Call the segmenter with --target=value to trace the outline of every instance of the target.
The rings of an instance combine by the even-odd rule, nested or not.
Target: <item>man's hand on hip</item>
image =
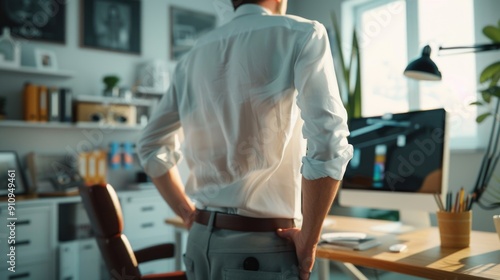
[[[282,238],[289,239],[295,244],[296,252],[298,260],[299,268],[299,276],[301,280],[306,280],[310,279],[310,275],[314,265],[317,243],[308,244],[305,237],[299,228],[291,228],[289,229],[278,229],[277,234]]]

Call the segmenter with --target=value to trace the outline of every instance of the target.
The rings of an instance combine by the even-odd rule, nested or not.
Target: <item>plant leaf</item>
[[[500,87],[498,86],[493,86],[495,87],[491,87],[488,89],[491,95],[496,97],[499,98],[500,98]]]
[[[483,99],[486,103],[490,103],[491,101],[491,94],[488,89],[481,91],[482,97]]]
[[[487,112],[489,113],[485,113],[480,115],[476,118],[476,122],[479,123],[483,122],[485,119],[491,115],[491,113]]]
[[[482,31],[483,31],[483,34],[494,42],[500,42],[500,28],[498,28],[494,26],[489,25],[489,26],[484,27]]]
[[[468,105],[476,105],[481,106],[484,104],[479,101],[475,101],[477,102],[473,102]]]
[[[496,75],[495,73],[491,79],[490,83],[490,87],[496,86],[500,80],[500,72],[497,72]]]
[[[492,78],[499,73],[500,73],[500,62],[496,62],[488,66],[481,72],[480,77],[480,82],[483,83]]]

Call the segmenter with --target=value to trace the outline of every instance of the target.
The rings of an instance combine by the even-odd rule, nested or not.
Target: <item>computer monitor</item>
[[[446,112],[443,108],[434,110],[418,111],[373,117],[350,119],[349,124],[350,134],[349,141],[354,147],[353,157],[347,167],[339,195],[339,204],[343,206],[353,206],[400,211],[400,222],[383,227],[374,228],[374,230],[397,233],[411,230],[415,228],[430,226],[429,213],[438,210],[434,195],[438,192],[443,200],[447,190],[449,154],[447,121]]]

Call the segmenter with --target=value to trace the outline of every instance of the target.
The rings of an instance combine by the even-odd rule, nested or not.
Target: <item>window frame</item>
[[[377,7],[395,2],[400,0],[354,0],[350,1],[346,1],[341,4],[341,16],[342,20],[341,31],[342,42],[352,42],[352,31],[355,26],[359,35],[361,31],[359,30],[361,17],[362,13]],[[461,151],[480,150],[486,146],[486,142],[481,139],[480,135],[487,131],[486,125],[479,125],[475,123],[477,134],[469,137],[461,136],[450,137],[450,150]],[[418,1],[412,1],[404,0],[406,5],[406,28],[407,34],[419,34],[419,6]],[[407,97],[409,111],[420,110],[421,106],[420,99],[420,84],[418,80],[407,79],[408,96]],[[407,56],[409,60],[415,59],[421,55],[419,36],[406,36],[407,46]],[[347,51],[345,53],[350,54],[350,46],[345,45]]]

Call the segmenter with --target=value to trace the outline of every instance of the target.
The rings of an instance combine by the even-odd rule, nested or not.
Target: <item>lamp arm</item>
[[[500,134],[500,128],[497,129],[498,118],[497,117],[499,111],[500,103],[500,99],[498,99],[495,110],[494,119],[492,128],[488,143],[487,149],[484,156],[476,182],[473,192],[476,194],[475,200],[478,201],[481,195],[484,190],[485,184],[489,181],[488,178],[492,179],[491,178],[492,172],[498,162],[498,158],[495,159],[495,154],[498,147],[498,143]]]
[[[478,44],[470,46],[464,46],[444,47],[439,47],[439,51],[458,50],[468,50],[470,51],[459,52],[455,52],[452,54],[457,54],[469,52],[480,52],[500,49],[500,43],[494,43],[490,44]]]
[[[491,155],[492,163],[488,169],[487,168],[487,173],[484,181],[486,184],[490,181],[492,177],[496,167],[500,159],[500,152],[497,152],[499,143],[500,141],[500,126],[499,119],[500,117],[498,113],[499,113],[499,109],[500,99],[498,99],[497,104],[495,115],[494,114],[495,121],[493,125],[493,131],[496,131],[496,134],[495,139],[493,139],[494,146],[495,145]]]

